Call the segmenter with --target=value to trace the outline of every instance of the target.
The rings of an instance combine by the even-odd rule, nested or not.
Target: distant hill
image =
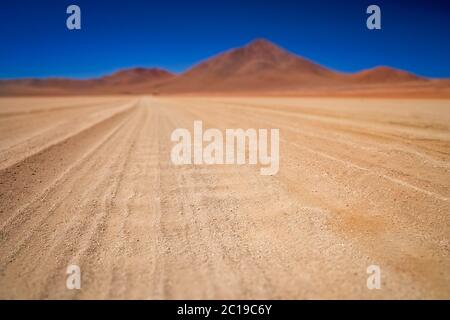
[[[378,67],[367,70],[362,71],[353,75],[352,74],[353,80],[359,83],[370,84],[375,84],[407,82],[422,82],[427,80],[418,76],[412,73],[388,67],[382,67]]]
[[[119,71],[110,75],[93,79],[81,80],[60,78],[34,79],[0,80],[0,95],[29,95],[90,94],[128,94],[149,92],[155,84],[166,81],[176,76],[170,72],[159,68],[132,68]]]
[[[418,76],[409,72],[383,66],[355,73],[344,73],[331,70],[309,60],[292,53],[264,39],[257,39],[242,47],[229,50],[205,60],[183,73],[176,75],[166,70],[155,68],[140,68],[124,69],[113,74],[94,79],[80,80],[59,78],[4,80],[0,80],[0,95],[43,95],[98,94],[218,94],[222,93],[253,94],[343,94],[362,93],[369,96],[371,92],[381,95],[384,89],[391,95],[397,93],[430,95],[444,93],[450,97],[449,80],[432,80]]]

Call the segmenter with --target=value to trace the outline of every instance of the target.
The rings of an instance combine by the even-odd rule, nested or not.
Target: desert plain
[[[307,299],[450,299],[450,99],[369,98],[357,97],[294,97],[166,96],[136,95],[126,96],[2,97],[0,104],[0,298],[5,299]],[[194,120],[201,120],[208,128],[280,128],[280,171],[274,176],[262,176],[255,165],[173,165],[170,158],[171,145],[170,134],[177,128],[191,128]],[[66,289],[66,267],[72,264],[80,265],[81,290]],[[367,267],[378,264],[381,271],[381,289],[367,289]]]

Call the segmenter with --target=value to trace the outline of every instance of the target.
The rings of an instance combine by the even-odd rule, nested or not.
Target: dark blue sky
[[[298,1],[268,0],[144,0],[28,0],[8,0],[0,2],[0,78],[63,76],[83,78],[101,75],[126,67],[141,66],[156,66],[179,72],[208,57],[229,48],[243,45],[255,38],[264,37],[296,53],[333,69],[352,72],[378,65],[388,65],[432,77],[450,77],[450,0],[417,1],[397,0],[380,1],[350,0],[343,1],[331,0]],[[369,31],[366,27],[366,7],[371,4],[378,4],[382,11],[382,31]],[[66,7],[71,4],[80,5],[82,13],[82,31],[69,31],[66,27]]]

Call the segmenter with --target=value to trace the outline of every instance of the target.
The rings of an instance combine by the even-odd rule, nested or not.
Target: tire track
[[[447,298],[450,278],[446,271],[450,265],[448,201],[402,184],[403,182],[432,193],[446,185],[445,176],[437,174],[448,166],[448,161],[428,152],[423,153],[435,159],[421,166],[419,157],[413,157],[407,170],[389,171],[393,165],[380,163],[381,159],[406,159],[397,153],[387,153],[378,159],[369,159],[380,148],[409,148],[406,141],[381,139],[370,125],[361,134],[315,120],[298,120],[293,109],[286,114],[274,112],[266,100],[243,101],[254,105],[253,110],[238,106],[226,107],[227,99],[168,98],[140,97],[137,104],[114,114],[105,109],[105,119],[88,126],[89,119],[76,118],[85,129],[52,146],[0,172],[0,218],[0,298],[65,299],[264,299]],[[192,122],[198,119],[203,120],[204,126],[222,129],[237,128],[280,127],[282,156],[278,175],[272,177],[260,176],[258,166],[210,166],[206,165],[176,166],[170,162],[171,132],[180,127],[192,129]],[[82,291],[66,290],[66,266],[78,263],[82,273]],[[382,269],[382,290],[366,290],[366,267],[378,263]],[[420,171],[405,179],[400,174],[426,168],[431,171],[427,179],[417,179]],[[315,115],[325,111],[319,105],[318,110],[301,109],[302,113]],[[373,115],[361,113],[354,121],[364,116],[367,123]],[[296,126],[297,122],[305,124],[303,135]],[[409,118],[395,118],[391,120],[406,123]],[[61,111],[61,122],[70,114]],[[297,100],[291,99],[280,104],[294,104]],[[428,118],[424,118],[418,127],[425,125]]]
[[[376,177],[380,176],[391,182],[424,194],[442,201],[449,202],[450,198],[442,195],[438,193],[429,191],[425,189],[418,187],[401,179],[384,174],[377,173],[372,169],[382,169],[384,168],[377,167],[369,169],[350,161],[341,159],[328,153],[304,146],[297,143],[289,143],[291,146],[316,153],[316,154],[331,160],[336,161],[348,167],[351,167],[368,173]],[[314,137],[314,136],[284,124],[276,125],[276,127],[282,128],[284,132],[288,131],[297,134],[304,135],[308,137]],[[223,110],[215,113],[220,113],[223,119],[238,119],[242,114],[246,114],[246,112],[242,110],[238,113],[232,113],[230,114]],[[275,122],[266,120],[262,122],[258,119],[258,124],[262,124],[266,127],[273,127]],[[398,175],[402,175],[402,174],[391,169],[391,170]],[[285,139],[281,138],[282,141],[289,142]],[[198,110],[197,115],[202,114]],[[339,141],[333,140],[334,144]],[[191,110],[186,112],[192,112]]]
[[[129,129],[134,127],[133,120],[139,120],[139,114],[130,114],[130,115],[102,140],[77,161],[73,167],[68,169],[62,177],[47,194],[48,201],[38,203],[29,212],[33,212],[33,216],[29,220],[21,221],[21,226],[26,222],[27,232],[22,232],[20,227],[16,226],[12,229],[21,240],[10,239],[9,243],[14,244],[14,249],[7,259],[7,264],[1,267],[14,273],[20,270],[25,273],[40,274],[39,278],[45,285],[41,286],[41,290],[32,290],[39,297],[44,298],[56,291],[46,286],[54,282],[58,275],[63,277],[67,263],[63,268],[59,265],[64,261],[69,260],[74,254],[73,250],[77,247],[79,242],[90,234],[94,237],[101,225],[102,215],[108,212],[107,208],[97,201],[110,193],[114,185],[110,183],[108,175],[100,176],[99,180],[89,183],[92,178],[92,172],[110,170],[114,167],[114,161],[118,161],[117,156],[121,156],[123,149],[119,148],[117,142],[126,143],[123,139],[123,133],[132,133]],[[75,196],[83,202],[74,210],[70,210],[70,203],[77,203]],[[110,157],[104,152],[109,149],[116,150],[116,156]],[[18,260],[21,261],[18,267],[16,262],[14,268],[6,269],[9,264]],[[51,270],[48,264],[49,260],[57,263]],[[38,253],[43,246],[48,248],[43,255]],[[98,211],[91,215],[94,206],[99,207]],[[40,268],[47,267],[47,272],[43,275]],[[43,234],[48,238],[45,246]],[[72,216],[67,216],[68,211],[72,211]],[[65,283],[62,279],[59,288]],[[8,228],[11,229],[11,224],[7,224]],[[50,207],[45,204],[50,202]],[[87,213],[87,217],[81,218]],[[8,248],[2,245],[2,249]],[[25,259],[18,259],[25,256]],[[71,217],[68,222],[67,217]],[[70,241],[69,234],[72,238]]]

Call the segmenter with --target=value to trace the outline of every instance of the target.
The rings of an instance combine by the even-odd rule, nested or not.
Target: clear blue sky
[[[0,78],[37,77],[59,76],[82,78],[96,76],[133,66],[160,67],[179,72],[208,57],[229,48],[243,45],[255,38],[264,37],[292,51],[333,69],[352,72],[378,65],[388,65],[432,77],[450,77],[450,0],[426,0],[421,1],[395,0],[380,1],[348,0],[344,1],[328,0],[301,1],[267,0],[129,0],[124,1],[112,0],[8,0],[0,2]],[[382,11],[382,31],[369,31],[366,27],[366,7],[371,4],[378,4]],[[82,31],[69,31],[66,27],[66,7],[71,4],[80,5],[82,13]]]

